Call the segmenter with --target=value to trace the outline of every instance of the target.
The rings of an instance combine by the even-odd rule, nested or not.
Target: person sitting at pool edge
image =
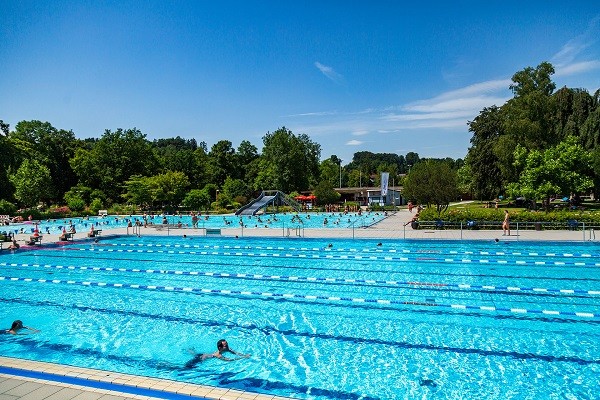
[[[191,353],[195,354],[194,358],[186,363],[186,368],[191,368],[198,363],[210,358],[216,358],[220,359],[224,361],[233,361],[245,358],[249,358],[251,354],[243,354],[235,351],[229,348],[227,341],[224,339],[220,339],[217,343],[217,351],[213,353],[197,353],[192,349],[188,349]],[[233,358],[226,357],[222,354],[228,352],[233,354],[239,357]]]
[[[24,326],[21,320],[15,320],[12,324],[10,329],[5,330],[1,333],[5,333],[14,335],[23,334],[18,332],[22,330],[22,329],[26,329],[31,331],[34,333],[40,332],[39,330],[30,327]]]

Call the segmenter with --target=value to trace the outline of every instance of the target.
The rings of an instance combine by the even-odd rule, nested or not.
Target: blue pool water
[[[103,238],[98,244],[88,241],[0,255],[0,320],[7,328],[15,318],[42,331],[28,336],[0,335],[0,355],[69,364],[304,399],[329,399],[480,398],[581,399],[597,397],[600,372],[600,247],[594,243],[570,243],[342,240],[265,238],[147,237]],[[185,363],[192,358],[187,349],[212,353],[219,338],[226,338],[235,350],[253,354],[251,358],[228,363],[213,359],[185,369]]]
[[[284,229],[300,227],[310,229],[315,228],[326,229],[330,228],[345,229],[357,228],[370,226],[384,219],[386,215],[382,212],[348,213],[314,213],[285,213],[251,216],[247,215],[241,216],[231,215],[200,215],[197,228],[238,228],[242,226],[247,229],[260,228]],[[148,226],[162,225],[164,220],[171,225],[180,225],[184,228],[193,228],[191,215],[135,215],[130,216],[117,216],[74,218],[47,220],[18,223],[11,224],[7,226],[0,226],[0,232],[21,233],[33,233],[36,226],[41,233],[58,234],[73,225],[77,232],[88,232],[92,226],[101,229],[125,228],[129,222],[144,224],[144,217]]]

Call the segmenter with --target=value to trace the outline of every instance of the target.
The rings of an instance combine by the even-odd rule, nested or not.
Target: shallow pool
[[[7,328],[15,318],[42,331],[28,336],[0,335],[0,355],[104,369],[304,399],[505,398],[593,398],[597,394],[600,369],[600,247],[593,243],[570,243],[342,240],[201,237],[183,238],[147,236],[104,238],[98,243],[78,242],[62,247],[45,247],[0,256],[0,319]],[[251,358],[228,363],[212,359],[186,369],[191,347],[197,352],[213,352],[219,338],[226,338],[235,350],[253,354]]]
[[[268,214],[252,216],[248,215],[238,216],[230,214],[224,215],[199,215],[196,227],[200,229],[209,228],[239,228],[243,226],[245,229],[262,228],[282,229],[291,228],[347,229],[368,227],[380,221],[386,217],[385,212],[344,213],[322,212],[309,213],[290,213]],[[79,232],[88,232],[93,225],[96,229],[110,229],[127,227],[130,222],[134,225],[138,223],[147,227],[167,225],[190,229],[194,228],[191,215],[131,215],[129,216],[113,216],[57,219],[37,221],[29,221],[0,226],[0,232],[15,233],[33,233],[36,228],[43,234],[60,234],[63,229],[69,230],[71,225]]]

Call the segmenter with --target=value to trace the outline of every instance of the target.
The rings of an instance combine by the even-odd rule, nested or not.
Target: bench
[[[221,235],[221,229],[219,228],[206,228],[205,233],[207,235]]]

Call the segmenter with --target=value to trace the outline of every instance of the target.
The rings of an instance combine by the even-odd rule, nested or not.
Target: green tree
[[[331,156],[330,158],[325,160],[321,162],[320,167],[320,177],[321,181],[327,181],[334,187],[340,187],[340,171],[341,161],[335,156]]]
[[[571,136],[556,146],[543,151],[535,150],[528,152],[522,147],[516,148],[516,162],[523,165],[523,171],[518,182],[511,186],[511,192],[515,195],[519,194],[531,199],[545,199],[545,204],[549,205],[550,197],[554,195],[565,195],[582,192],[593,187],[592,170],[592,155],[586,151],[578,142],[576,138]]]
[[[592,108],[581,128],[580,132],[581,136],[581,141],[585,149],[591,150],[600,147],[600,89],[595,92],[593,99],[592,100]]]
[[[77,178],[69,163],[69,159],[73,157],[75,151],[79,144],[72,131],[60,130],[53,127],[49,122],[34,121],[22,121],[16,124],[14,132],[9,133],[10,141],[21,150],[18,154],[18,163],[27,158],[34,158],[49,169],[52,182],[50,193],[50,199],[59,200],[68,189],[77,183]]]
[[[126,130],[120,129],[114,132],[106,130],[100,139],[89,149],[80,148],[76,151],[75,156],[71,161],[71,165],[79,178],[79,182],[94,189],[100,189],[113,201],[119,199],[124,189],[122,185],[133,175],[150,176],[156,171],[158,164],[150,143],[146,139],[146,135],[134,128]]]
[[[248,196],[248,188],[244,181],[240,179],[233,179],[229,177],[225,180],[222,189],[222,193],[226,195],[232,199],[240,199],[243,203]]]
[[[90,210],[95,214],[97,214],[99,211],[100,210],[104,208],[104,204],[100,198],[94,198],[91,202],[89,206]]]
[[[123,196],[127,202],[138,206],[147,207],[152,204],[152,181],[147,177],[143,177],[139,175],[132,175],[124,184],[126,190]]]
[[[245,179],[249,182],[253,182],[252,165],[259,157],[258,151],[257,147],[252,144],[246,140],[242,140],[239,146],[235,155],[235,163],[237,167],[236,175],[232,175],[232,177],[241,179]]]
[[[447,208],[450,202],[456,200],[458,195],[457,182],[457,174],[446,162],[440,161],[429,160],[420,162],[411,168],[411,172],[406,176],[404,184],[404,196],[420,204],[430,205],[435,204],[437,209],[438,215]]]
[[[503,127],[503,122],[500,108],[493,106],[488,108],[484,108],[474,120],[469,122],[469,129],[473,134],[471,141],[472,146],[468,150],[467,162],[470,173],[471,181],[469,185],[477,197],[484,199],[489,199],[494,198],[503,191],[503,186],[511,181],[513,169],[506,171],[505,181],[503,184],[503,176],[499,158],[502,153],[502,146],[498,145],[500,136],[504,134]]]
[[[219,186],[222,186],[228,176],[236,176],[236,162],[235,151],[230,140],[220,140],[212,146],[210,153],[208,155],[209,162],[207,168],[210,179],[211,182]]]
[[[175,207],[179,205],[183,199],[189,186],[189,181],[187,177],[183,172],[177,171],[168,171],[163,174],[156,175],[150,178],[149,178],[153,202],[159,202],[163,205],[167,204]]]
[[[189,209],[194,210],[208,209],[210,207],[211,199],[210,192],[206,189],[191,189],[186,195],[182,202],[183,206]]]
[[[196,168],[194,152],[198,149],[198,147],[195,139],[186,140],[178,136],[176,138],[160,139],[154,141],[153,146],[157,159],[161,167],[162,172],[171,171],[180,171],[186,174],[190,180],[196,176]]]
[[[68,204],[71,200],[75,199],[79,199],[83,200],[86,205],[91,201],[91,197],[92,189],[88,187],[81,185],[77,185],[70,188],[63,196],[64,201]]]
[[[15,188],[15,198],[28,208],[36,205],[43,200],[48,200],[51,196],[51,189],[52,181],[50,175],[50,171],[46,166],[34,159],[32,160],[25,159],[21,165],[14,174],[8,177]]]
[[[311,183],[316,183],[319,173],[320,145],[311,141],[307,135],[302,134],[297,136],[283,126],[274,132],[266,134],[263,138],[264,145],[260,165],[260,172],[255,185],[255,189],[277,189],[286,192],[306,190],[310,187]]]
[[[337,202],[341,196],[340,193],[336,192],[331,182],[325,180],[322,181],[315,187],[313,192],[316,197],[319,204],[332,204]]]
[[[6,200],[2,199],[0,199],[0,214],[7,215],[12,215],[17,212],[18,209],[16,205]]]
[[[543,148],[556,144],[561,139],[549,133],[555,132],[552,123],[554,101],[551,96],[555,88],[555,84],[550,80],[555,70],[549,62],[543,62],[535,68],[528,67],[514,74],[512,78],[513,82],[510,86],[515,96],[503,106],[505,113],[505,128],[508,134],[514,137],[516,142],[530,149]]]

